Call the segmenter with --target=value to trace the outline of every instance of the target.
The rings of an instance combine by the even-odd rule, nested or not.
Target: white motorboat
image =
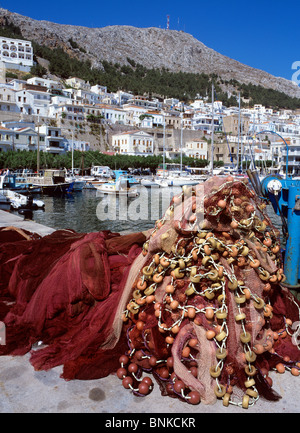
[[[165,188],[169,187],[169,182],[167,180],[163,179],[156,179],[155,182],[160,188]]]
[[[108,181],[107,179],[101,179],[97,178],[97,179],[93,176],[86,176],[82,178],[81,179],[85,181],[84,189],[89,189],[96,190],[97,188],[105,183],[109,182]]]
[[[169,186],[177,186],[194,185],[198,184],[199,182],[191,176],[183,175],[172,174],[167,177],[163,180],[167,181]]]
[[[134,188],[130,187],[127,179],[121,176],[114,182],[108,182],[103,184],[96,187],[98,192],[102,194],[106,194],[110,195],[121,196],[136,197],[139,195],[138,191]]]
[[[155,187],[159,187],[159,185],[155,180],[149,179],[141,179],[140,184],[145,187],[150,188]]]
[[[14,210],[25,209],[29,209],[33,210],[42,209],[45,207],[45,203],[42,200],[34,199],[33,200],[31,196],[26,196],[24,195],[8,189],[2,191],[2,194],[9,199],[11,204],[11,208],[16,209]]]

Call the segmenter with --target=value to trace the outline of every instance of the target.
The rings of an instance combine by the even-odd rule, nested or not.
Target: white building
[[[95,108],[99,108],[104,120],[108,123],[117,124],[126,124],[126,120],[127,116],[126,110],[124,110],[118,107],[109,105],[99,104],[100,105],[95,105]]]
[[[144,114],[140,116],[140,122],[138,126],[145,128],[162,127],[164,126],[165,118],[164,114],[160,112],[154,111],[148,111]]]
[[[154,143],[153,136],[143,131],[130,131],[117,134],[112,135],[112,145],[116,153],[130,155],[137,155],[142,156],[153,155]]]
[[[72,151],[72,149],[73,147],[73,150],[82,151],[82,152],[90,150],[90,143],[88,142],[77,140],[64,139],[64,145],[65,151]]]
[[[207,160],[208,158],[208,152],[207,141],[203,140],[190,140],[192,141],[187,141],[186,144],[184,151],[185,156],[190,157],[197,159],[203,159]]]
[[[148,110],[147,108],[132,104],[123,104],[123,110],[127,113],[128,113],[127,117],[127,121],[126,124],[135,126],[139,126],[141,122],[140,117],[142,115],[143,115],[147,114]]]
[[[28,84],[26,87],[21,90],[16,91],[16,105],[18,106],[20,113],[31,115],[35,115],[48,116],[48,112],[51,99],[51,95],[47,91],[46,87],[36,86],[32,86]]]
[[[73,100],[65,97],[56,96],[52,98],[51,103],[49,106],[49,117],[58,118],[65,118],[71,121],[84,121],[84,107],[80,103]]]
[[[191,123],[191,129],[196,130],[202,131],[207,133],[212,131],[212,123],[214,122],[214,131],[216,132],[221,130],[221,118],[220,114],[216,113],[214,115],[214,119],[213,121],[213,117],[212,113],[206,110],[200,110],[195,112],[192,118]]]
[[[288,146],[288,170],[289,174],[297,176],[300,176],[300,138],[298,137],[296,138],[286,139],[286,142]],[[281,148],[281,156],[280,160],[282,169],[281,170],[284,174],[286,170],[287,150],[287,148],[284,142]]]
[[[17,124],[12,123],[11,127],[4,126],[0,126],[0,150],[5,152],[9,150],[20,151],[27,150],[36,150],[38,147],[38,139],[39,141],[41,151],[45,151],[45,137],[43,134],[39,134],[34,128],[34,124],[22,127],[18,127]]]
[[[79,88],[76,92],[74,99],[77,101],[81,102],[83,104],[98,104],[102,102],[103,96],[101,96],[97,93],[91,91],[80,89]]]
[[[90,90],[95,93],[99,95],[104,96],[107,94],[107,88],[106,86],[102,86],[98,84],[97,84],[93,86],[91,86]]]
[[[71,77],[73,78],[70,78],[65,81],[67,85],[72,87],[72,88],[85,90],[88,91],[91,89],[90,83],[88,82],[86,82],[82,79],[75,77]]]
[[[24,66],[29,68],[33,66],[33,54],[32,43],[29,41],[8,38],[4,37],[0,37],[0,61],[4,62],[7,68],[17,65]]]
[[[16,113],[20,112],[19,108],[16,103],[16,93],[13,89],[5,87],[0,87],[0,111],[12,112]]]
[[[33,77],[29,79],[28,78],[27,83],[35,86],[39,86],[47,88],[49,92],[53,91],[57,91],[62,89],[62,84],[58,81],[53,80],[49,79],[46,79],[38,77]]]
[[[47,125],[43,125],[39,127],[36,127],[36,132],[37,130],[38,134],[45,137],[45,151],[51,153],[57,153],[55,154],[63,153],[65,150],[64,143],[65,139],[61,134],[61,128]]]

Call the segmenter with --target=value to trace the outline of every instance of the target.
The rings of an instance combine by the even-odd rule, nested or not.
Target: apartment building
[[[38,139],[40,144],[40,150],[45,152],[45,137],[43,134],[39,134],[35,129],[34,124],[30,125],[32,126],[16,127],[16,125],[10,125],[12,127],[0,126],[0,150],[5,152],[9,150],[19,151],[28,150],[36,150],[38,147]]]
[[[45,136],[45,142],[44,146],[46,152],[59,154],[65,152],[65,147],[64,143],[65,139],[61,134],[61,128],[47,125],[43,125],[41,126],[36,128],[36,133],[37,131],[40,136]]]
[[[33,65],[33,53],[32,44],[30,41],[0,37],[0,61],[4,62],[5,66],[13,68],[16,64],[17,65],[28,67],[28,71]]]

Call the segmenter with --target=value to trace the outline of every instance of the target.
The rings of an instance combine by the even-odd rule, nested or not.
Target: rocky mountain
[[[61,46],[70,56],[75,56],[82,60],[89,59],[94,67],[101,67],[101,61],[105,60],[127,65],[127,57],[148,68],[165,68],[175,72],[180,71],[198,73],[203,72],[209,74],[214,73],[224,80],[234,79],[245,84],[251,83],[283,92],[290,96],[300,98],[300,88],[293,82],[283,78],[275,77],[268,73],[251,67],[225,56],[209,48],[189,34],[179,31],[154,28],[137,28],[129,26],[112,26],[101,28],[92,28],[58,24],[46,21],[38,21],[0,8],[0,25],[4,23],[12,23],[21,29],[23,37],[29,40],[34,40],[38,43],[52,48]],[[70,40],[76,43],[71,44]]]

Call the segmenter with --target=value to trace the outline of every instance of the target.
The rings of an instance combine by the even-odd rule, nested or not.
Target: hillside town
[[[177,99],[142,96],[120,90],[114,93],[100,83],[95,86],[76,77],[63,80],[33,76],[27,79],[13,78],[13,71],[29,72],[34,63],[32,43],[27,41],[1,37],[0,42],[0,151],[37,150],[52,153],[63,153],[73,149],[82,151],[91,150],[98,150],[112,154],[135,155],[143,156],[164,154],[171,159],[182,155],[197,159],[210,160],[213,142],[214,160],[233,166],[243,161],[256,162],[272,161],[272,167],[279,171],[285,167],[288,147],[289,170],[293,174],[300,174],[300,113],[292,110],[274,110],[258,104],[250,108],[226,107],[217,99],[212,101],[201,97],[187,104]]]

